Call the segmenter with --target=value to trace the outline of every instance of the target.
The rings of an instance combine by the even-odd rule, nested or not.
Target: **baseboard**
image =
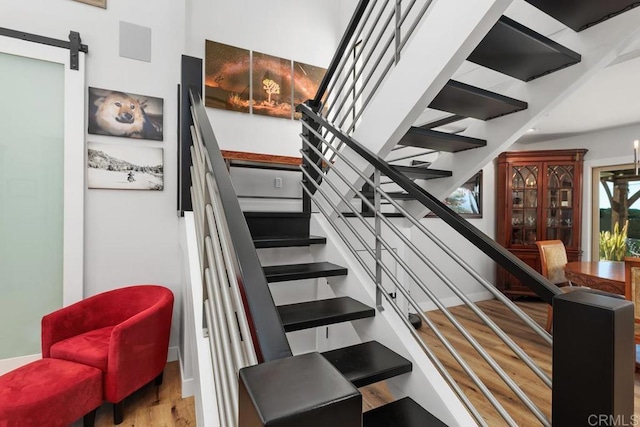
[[[182,386],[182,398],[186,398],[195,395],[196,389],[196,384],[194,378],[185,378],[183,367],[183,361],[182,356],[178,347],[178,358],[180,369],[181,380]]]
[[[187,398],[195,395],[196,386],[195,381],[192,377],[191,379],[187,379],[182,381],[182,399]]]
[[[1,375],[25,365],[41,358],[43,356],[40,354],[35,354],[31,355],[23,356],[18,357],[0,360],[0,375]]]
[[[179,359],[179,347],[177,346],[173,346],[168,348],[168,356],[167,361],[169,362],[178,361]]]
[[[466,295],[471,301],[476,302],[485,300],[494,299],[493,294],[488,291],[483,291],[481,292],[471,293]],[[440,299],[441,303],[447,307],[452,307],[464,304],[463,303],[462,300],[456,296],[449,297]],[[436,305],[432,301],[419,302],[420,307],[424,311],[431,311],[437,309]]]

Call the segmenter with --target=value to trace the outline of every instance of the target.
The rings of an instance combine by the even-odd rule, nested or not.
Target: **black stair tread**
[[[285,247],[295,247],[308,246],[314,244],[326,244],[326,238],[324,237],[310,235],[307,237],[295,237],[271,236],[266,236],[252,239],[256,248],[257,249]]]
[[[363,427],[446,427],[446,424],[427,411],[409,397],[404,398],[363,413]]]
[[[457,115],[453,115],[446,117],[430,122],[420,126],[425,129],[432,129],[436,128],[460,121],[466,119],[466,117]]]
[[[467,59],[472,62],[524,81],[529,81],[580,62],[581,55],[503,15]]]
[[[255,217],[264,218],[310,218],[311,212],[287,211],[244,211],[245,218],[257,218]]]
[[[398,145],[417,147],[427,149],[431,149],[436,151],[455,152],[486,146],[486,141],[479,139],[455,134],[437,131],[420,127],[411,127],[408,132],[404,135],[398,143]]]
[[[375,341],[371,341],[322,353],[322,355],[340,371],[343,375],[357,387],[363,387],[370,384],[410,372],[412,369],[412,363],[408,360],[381,344]]]
[[[411,166],[407,166],[393,165],[392,168],[406,176],[411,179],[432,179],[452,176],[452,172],[443,170],[432,169],[421,167]]]
[[[402,218],[405,216],[401,213],[397,212],[391,212],[387,213],[383,212],[382,215],[388,218]],[[359,215],[366,218],[370,217],[372,218],[376,216],[373,212],[360,212]],[[343,212],[342,215],[347,218],[355,218],[359,216],[352,212]]]
[[[386,194],[391,198],[395,200],[414,200],[415,198],[409,194],[408,193],[400,192],[387,192]],[[373,199],[374,197],[374,193],[370,191],[362,191],[362,193],[365,197],[369,199]],[[386,200],[383,195],[382,197],[382,201]]]
[[[347,269],[338,265],[327,262],[316,262],[314,263],[307,263],[282,265],[264,266],[263,270],[268,282],[271,283],[286,281],[299,280],[313,278],[325,277],[342,276],[347,275],[348,271]]]
[[[638,0],[565,0],[561,1],[555,0],[525,0],[530,4],[576,31],[580,31],[639,5]]]
[[[244,215],[251,234],[254,240],[265,239],[269,239],[274,237],[303,238],[308,238],[309,234],[310,212],[288,211],[281,212],[263,211],[245,211]]]
[[[372,308],[349,297],[334,298],[279,306],[277,306],[285,331],[288,332],[317,327],[337,323],[375,316],[375,310]]]
[[[293,164],[283,164],[268,162],[262,162],[250,160],[244,160],[234,159],[228,161],[229,166],[233,167],[237,167],[255,169],[271,170],[292,171],[300,171],[299,165]]]
[[[418,160],[412,160],[411,162],[411,166],[426,167],[430,166],[433,163],[431,162],[424,161]]]
[[[528,104],[522,101],[453,80],[450,80],[431,103],[428,107],[459,115],[483,120],[487,120],[509,114],[526,109]]]

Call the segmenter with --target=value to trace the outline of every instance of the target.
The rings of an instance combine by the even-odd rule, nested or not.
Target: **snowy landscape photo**
[[[163,149],[155,147],[142,147],[127,145],[88,142],[88,185],[90,189],[120,189],[143,190],[163,190]]]

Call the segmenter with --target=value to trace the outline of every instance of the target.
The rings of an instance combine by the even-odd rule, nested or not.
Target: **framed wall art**
[[[324,68],[294,61],[293,66],[293,82],[294,86],[293,91],[293,102],[294,110],[297,105],[302,103],[309,99],[313,99],[315,96],[327,70]],[[294,119],[300,119],[301,115],[300,113],[294,112]]]
[[[89,87],[89,121],[88,130],[89,134],[94,134],[153,140],[163,140],[163,99],[155,97]]]
[[[206,40],[205,55],[205,106],[215,108],[250,113],[250,51],[221,43]]]
[[[449,195],[444,201],[447,206],[454,211],[464,217],[471,218],[482,218],[482,171],[479,171],[465,183]],[[426,217],[436,217],[434,213],[429,213]]]
[[[88,142],[88,172],[87,176],[89,189],[116,189],[139,190],[163,190],[164,173],[163,168],[163,149],[156,147],[148,147],[131,145]]]
[[[252,63],[252,101],[253,99],[252,111],[255,114],[292,119],[292,81],[291,60],[284,59],[277,57],[257,52],[253,52]]]

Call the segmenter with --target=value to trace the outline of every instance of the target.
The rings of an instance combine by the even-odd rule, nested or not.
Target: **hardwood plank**
[[[363,412],[373,409],[395,400],[394,397],[386,385],[386,381],[383,381],[363,387],[359,389],[363,397]]]
[[[179,364],[171,361],[166,367],[163,384],[157,388],[152,382],[125,400],[125,420],[122,426],[131,427],[168,426],[195,427],[195,407],[193,397],[182,399]],[[549,415],[551,407],[551,392],[489,329],[470,309],[460,306],[449,310],[491,354],[511,378],[515,379],[543,412]],[[427,312],[428,317],[433,320],[452,344],[465,358],[514,418],[519,425],[532,426],[540,424],[505,384],[501,381],[487,364],[440,312]],[[499,302],[491,300],[482,302],[477,305],[502,328],[517,343],[536,360],[544,371],[551,373],[551,348]],[[491,426],[506,425],[497,412],[427,327],[423,326],[419,331],[421,337],[443,361],[455,379]],[[360,389],[363,395],[363,412],[396,400],[383,381]],[[515,302],[541,326],[546,323],[547,305],[541,302],[519,302]],[[99,408],[96,420],[96,427],[112,426],[112,405],[106,403]],[[634,394],[635,414],[640,418],[640,373],[636,373]],[[74,427],[82,424],[75,422]]]
[[[153,381],[134,393],[125,400],[124,412],[125,418],[120,427],[196,427],[194,397],[183,399],[181,393],[181,385],[180,368],[178,362],[169,362],[165,368],[163,385],[156,387]],[[113,426],[112,407],[111,403],[105,403],[98,409],[95,426],[98,427]],[[79,427],[83,424],[79,421],[74,423],[72,427]]]
[[[471,310],[465,307],[455,307],[450,310],[456,317],[489,352],[506,371],[515,380],[540,408],[545,414],[550,415],[551,405],[551,392],[532,371],[519,361],[512,351],[493,334],[489,330]],[[527,426],[542,425],[520,401],[516,396],[481,358],[476,352],[445,318],[443,314],[438,312],[426,313],[437,325],[452,344],[464,357],[514,418],[518,425]],[[488,315],[548,373],[551,373],[551,348],[502,304],[494,300],[478,303],[479,307]],[[420,335],[441,359],[456,381],[479,411],[485,418],[490,426],[502,426],[507,425],[494,408],[469,378],[427,327],[423,326],[419,331]],[[383,382],[360,389],[363,394],[363,410],[369,410],[395,400]],[[548,306],[543,302],[519,301],[515,303],[540,325],[545,325]],[[640,418],[640,373],[636,373],[634,394],[635,414]]]
[[[196,425],[195,422],[196,417],[195,412],[195,403],[194,398],[195,397],[191,396],[187,398],[174,401],[174,405],[172,408],[172,414],[176,427],[191,427]]]

